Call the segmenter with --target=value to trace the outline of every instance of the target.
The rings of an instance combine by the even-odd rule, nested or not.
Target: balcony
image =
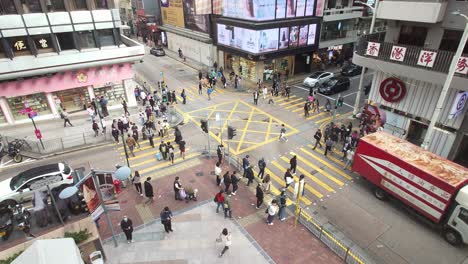
[[[397,76],[404,76],[413,79],[440,84],[444,83],[447,74],[453,57],[455,53],[441,50],[433,50],[419,47],[383,42],[375,34],[360,37],[355,48],[355,54],[353,58],[353,63],[380,71],[384,72],[391,73]],[[437,53],[434,61],[432,67],[423,66],[418,64],[420,55],[422,50]],[[460,89],[465,90],[466,83],[468,76],[465,74],[456,73],[453,80],[452,87],[456,87]],[[403,61],[399,61],[390,59],[393,46],[397,46],[406,48],[406,52]],[[380,44],[380,47],[377,56],[373,56],[366,54],[369,42],[374,42]],[[468,56],[468,53],[461,56]]]
[[[326,22],[331,21],[335,21],[353,19],[357,18],[362,17],[363,13],[363,7],[335,7],[337,8],[329,9],[325,9],[324,11],[323,20]]]
[[[395,20],[408,21],[428,23],[437,23],[443,20],[447,5],[447,1],[441,0],[410,0],[406,1],[388,0],[380,1],[377,13],[377,18],[382,19]]]

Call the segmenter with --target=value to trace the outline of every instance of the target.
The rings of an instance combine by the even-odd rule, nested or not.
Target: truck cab
[[[453,210],[447,222],[446,227],[444,230],[444,237],[449,243],[453,245],[468,244],[468,184],[460,189],[458,193],[455,198],[457,204]]]

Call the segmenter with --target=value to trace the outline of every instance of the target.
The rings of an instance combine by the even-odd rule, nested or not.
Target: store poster
[[[253,0],[254,8],[254,15],[256,20],[262,20],[260,21],[267,20],[274,20],[275,18],[275,0]],[[252,0],[247,1],[249,2],[252,1]]]
[[[195,0],[184,0],[184,7],[183,5],[184,13],[184,18],[185,28],[187,28],[196,31],[207,33],[209,33],[209,27],[210,29],[209,20],[209,15],[197,15],[196,12],[196,5]]]
[[[243,1],[235,0],[225,0],[222,8],[224,16],[249,20],[260,20],[258,21],[267,20],[271,20],[275,19],[275,0],[241,0]],[[218,7],[215,8],[219,9]]]
[[[296,17],[300,17],[304,16],[305,10],[306,0],[297,0],[296,11]]]
[[[305,12],[305,16],[313,16],[314,10],[314,5],[316,0],[307,0],[306,3]]]
[[[243,18],[244,17],[246,12],[246,8],[245,1],[231,0],[224,0],[223,11],[223,15],[227,17],[239,18]]]
[[[259,52],[264,53],[262,52],[267,52],[274,51],[278,50],[278,34],[279,30],[280,29],[277,28],[273,29],[261,30],[259,33]]]
[[[290,29],[289,46],[291,48],[293,48],[298,46],[299,34],[299,28],[298,26],[294,26]]]
[[[278,19],[285,18],[286,14],[286,0],[277,0],[276,7],[276,18]]]
[[[211,4],[211,0],[194,0],[194,11],[196,15],[207,15],[211,14],[212,10]],[[213,5],[216,2],[221,2],[222,4],[222,1],[214,0],[213,1]],[[217,4],[219,3],[216,3]]]
[[[291,17],[295,17],[296,13],[296,0],[287,0],[287,8],[286,17],[290,18]]]
[[[236,27],[234,32],[239,31],[240,34],[236,34],[236,42],[242,39],[242,45],[240,49],[252,53],[258,53],[259,51],[259,36],[258,31],[242,28],[238,28]]]
[[[289,38],[289,28],[287,27],[283,27],[285,28],[280,28],[280,32],[279,49],[284,49],[288,48]]]
[[[316,32],[317,24],[311,24],[309,25],[307,45],[314,45],[315,43],[316,36]]]
[[[226,26],[222,24],[217,24],[217,40],[218,44],[221,44],[229,46],[229,39],[228,41],[229,36],[228,36],[230,32],[229,33],[226,29]]]
[[[305,25],[300,27],[299,40],[299,46],[306,46],[308,42],[308,25]]]
[[[315,16],[319,17],[323,17],[323,13],[325,2],[325,0],[316,0],[316,7]]]
[[[161,0],[161,6],[163,23],[172,25],[180,27],[185,27],[184,20],[183,0]]]
[[[97,189],[95,185],[92,177],[90,177],[83,183],[82,188],[84,199],[87,205],[89,212],[92,213],[96,210],[97,207],[101,205],[101,204],[97,191]]]

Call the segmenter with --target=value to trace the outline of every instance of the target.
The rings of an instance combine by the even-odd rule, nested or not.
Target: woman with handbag
[[[229,248],[230,247],[232,243],[231,234],[232,233],[228,232],[227,228],[224,228],[221,233],[219,237],[216,241],[218,242],[222,242],[224,244],[224,248],[223,249],[219,255],[219,257],[222,257]]]
[[[179,180],[181,178],[177,177],[176,176],[174,183],[175,200],[183,200],[185,197],[185,191],[184,193],[184,197],[182,197],[181,192],[184,190]]]
[[[172,217],[172,213],[168,207],[166,206],[160,214],[161,222],[164,226],[165,231],[166,233],[173,232],[171,221]]]
[[[143,196],[142,188],[141,179],[139,172],[140,171],[135,171],[135,174],[132,180],[133,183],[136,189],[140,195],[141,196]]]

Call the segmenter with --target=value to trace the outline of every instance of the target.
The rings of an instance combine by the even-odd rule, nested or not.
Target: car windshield
[[[40,175],[55,173],[60,171],[58,163],[53,164],[45,165],[29,169],[20,173],[16,176],[12,178],[10,183],[10,187],[13,191],[20,187],[26,182],[31,179]]]
[[[19,176],[17,176],[12,178],[10,183],[10,187],[12,190],[16,190],[18,188],[24,183],[28,180],[28,178]]]
[[[330,87],[328,86],[333,86],[339,81],[336,79],[332,79],[330,80],[329,80],[323,83],[323,86]]]
[[[314,78],[314,79],[318,78],[322,73],[323,75],[323,72],[316,72],[312,74],[308,77],[310,78]]]

